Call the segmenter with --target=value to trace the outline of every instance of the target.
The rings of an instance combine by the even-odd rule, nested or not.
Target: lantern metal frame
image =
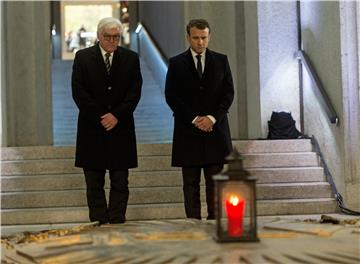
[[[259,241],[257,234],[257,223],[256,200],[256,183],[257,179],[255,177],[251,176],[249,172],[243,169],[243,158],[235,148],[234,151],[226,159],[228,163],[228,169],[217,175],[213,176],[215,192],[215,207],[216,227],[215,240],[218,242],[254,242]],[[225,201],[223,190],[228,187],[231,182],[244,186],[242,190],[250,190],[250,197],[247,197],[246,202],[249,209],[249,214],[247,217],[249,220],[249,227],[243,235],[235,236],[229,235],[228,230],[223,228],[223,223],[224,199]]]

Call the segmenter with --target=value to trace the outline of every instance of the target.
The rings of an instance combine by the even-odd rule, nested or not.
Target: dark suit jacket
[[[132,168],[137,166],[137,157],[136,142],[133,113],[140,99],[142,80],[138,56],[135,52],[119,47],[114,53],[110,75],[107,74],[106,67],[98,44],[91,47],[78,51],[76,54],[73,66],[72,79],[72,92],[73,98],[79,110],[75,166],[90,169],[123,169]],[[106,131],[100,122],[100,117],[110,111],[118,120],[118,124],[110,131]]]
[[[232,77],[228,61],[225,55],[208,50],[206,52],[205,68],[201,79],[198,77],[191,51],[187,51],[170,59],[166,80],[165,94],[167,102],[174,114],[174,128],[172,158],[172,165],[181,167],[192,166],[201,166],[211,164],[220,164],[224,162],[224,158],[232,151],[232,146],[230,133],[227,116],[228,110],[233,100],[234,92]],[[203,132],[197,128],[192,123],[193,119],[197,116],[211,115],[215,117],[216,121],[212,132]]]

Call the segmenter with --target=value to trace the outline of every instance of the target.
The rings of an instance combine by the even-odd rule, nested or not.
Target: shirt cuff
[[[195,122],[198,117],[197,115],[192,121],[192,124],[195,124]]]
[[[207,115],[207,116],[212,122],[214,125],[216,123],[216,119],[211,115]]]

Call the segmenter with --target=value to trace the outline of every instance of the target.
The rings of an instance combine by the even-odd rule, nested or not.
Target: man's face
[[[207,28],[203,29],[199,29],[195,27],[191,27],[190,30],[190,34],[187,35],[187,39],[191,47],[195,52],[200,54],[201,53],[205,51],[208,46],[208,44],[210,40],[210,36],[209,29]]]
[[[117,48],[118,47],[121,35],[119,29],[115,28],[104,28],[98,33],[98,37],[100,45],[104,50],[110,53],[115,51]]]

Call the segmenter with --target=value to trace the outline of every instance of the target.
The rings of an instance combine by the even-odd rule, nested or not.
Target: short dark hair
[[[186,30],[188,35],[190,35],[190,29],[193,27],[197,27],[195,28],[200,29],[202,30],[208,28],[210,34],[210,26],[208,22],[204,19],[191,19],[187,25]]]

